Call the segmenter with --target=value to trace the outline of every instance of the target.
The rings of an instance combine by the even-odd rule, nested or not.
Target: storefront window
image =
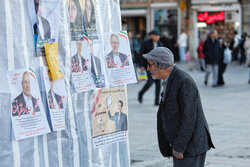
[[[165,10],[157,9],[158,10],[154,10],[154,28],[160,31],[161,32],[167,32],[169,35],[177,37],[177,9],[169,9]]]

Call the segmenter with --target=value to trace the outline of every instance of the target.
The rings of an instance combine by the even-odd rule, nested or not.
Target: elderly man
[[[209,131],[207,122],[204,115],[198,89],[192,78],[186,73],[175,67],[173,55],[171,51],[164,47],[159,47],[142,56],[149,62],[147,69],[151,74],[153,79],[159,79],[163,80],[163,88],[162,97],[157,115],[157,126],[159,147],[162,155],[165,157],[169,157],[173,156],[174,167],[203,167],[205,162],[206,153],[211,147],[214,148]]]

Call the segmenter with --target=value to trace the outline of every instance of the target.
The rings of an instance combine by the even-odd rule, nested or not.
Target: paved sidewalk
[[[187,65],[183,64],[177,64],[178,67],[188,72],[194,79],[199,89],[205,115],[209,124],[213,141],[216,148],[208,152],[206,160],[206,166],[211,167],[250,167],[250,85],[247,83],[248,79],[248,71],[249,69],[244,66],[232,65],[228,67],[224,76],[226,84],[225,86],[221,87],[212,88],[212,76],[210,76],[208,86],[204,86],[204,76],[205,74],[199,71],[188,71]],[[129,123],[129,134],[131,158],[132,167],[172,167],[172,159],[168,159],[161,156],[158,147],[156,129],[156,115],[158,107],[154,107],[154,93],[155,85],[144,95],[143,104],[139,104],[137,100],[137,92],[141,89],[145,82],[140,83],[128,85]]]

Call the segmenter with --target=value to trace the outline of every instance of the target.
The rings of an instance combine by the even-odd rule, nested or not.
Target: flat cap
[[[164,47],[158,47],[154,49],[153,50],[146,54],[142,54],[144,55],[142,56],[148,60],[151,60],[155,62],[158,66],[159,68],[164,69],[168,68],[172,66],[174,66],[174,58],[173,54],[168,48]]]
[[[157,30],[152,30],[152,31],[148,33],[151,35],[160,35],[160,32]]]

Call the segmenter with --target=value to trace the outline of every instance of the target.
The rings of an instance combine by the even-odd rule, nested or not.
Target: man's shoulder
[[[75,55],[71,57],[72,61],[74,59],[76,59],[77,55],[76,53]]]
[[[112,55],[112,51],[105,56],[107,57],[111,57]]]
[[[123,57],[127,57],[128,56],[124,54],[120,52],[119,51],[119,55]]]
[[[22,93],[16,97],[13,101],[18,101],[16,100],[20,101],[18,100],[23,99],[23,94]]]

